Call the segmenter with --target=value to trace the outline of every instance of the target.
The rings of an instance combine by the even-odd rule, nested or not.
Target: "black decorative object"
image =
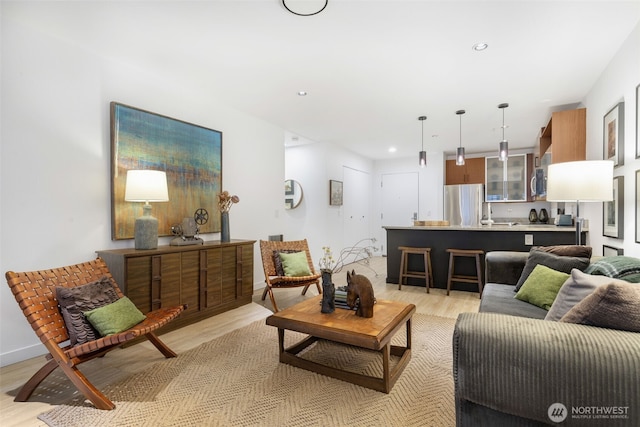
[[[332,281],[332,274],[331,270],[321,270],[322,280],[322,293],[323,291],[321,310],[322,313],[333,313],[335,310],[335,286]]]
[[[546,209],[544,208],[542,208],[538,216],[538,219],[541,223],[546,224],[547,224],[549,220],[549,216]]]
[[[537,213],[535,209],[531,209],[529,215],[529,221],[530,223],[534,223],[538,222],[538,217]]]

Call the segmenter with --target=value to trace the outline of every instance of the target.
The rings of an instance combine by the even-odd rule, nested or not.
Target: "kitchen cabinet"
[[[184,304],[188,304],[188,309],[175,321],[171,323],[172,328],[182,326],[251,302],[253,293],[254,241],[244,240],[233,240],[229,243],[207,242],[203,245],[183,246],[160,246],[156,249],[149,250],[122,249],[97,251],[98,256],[105,261],[113,276],[125,295],[144,313],[163,307]]]
[[[546,126],[541,129],[539,140],[539,154],[540,160],[547,153],[551,153],[550,163],[554,164],[563,162],[585,160],[586,158],[586,108],[569,110],[554,112]]]
[[[469,158],[465,159],[465,165],[457,166],[455,160],[447,160],[445,168],[445,185],[468,184],[485,184],[485,157],[479,157],[477,158]]]
[[[533,154],[524,154],[510,155],[506,161],[500,161],[498,157],[486,157],[486,167],[485,202],[497,202],[532,201],[533,197],[530,184],[533,172]]]

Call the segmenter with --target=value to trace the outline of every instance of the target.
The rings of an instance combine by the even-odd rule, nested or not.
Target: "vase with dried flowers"
[[[221,213],[221,242],[230,242],[229,217],[229,212],[233,204],[238,203],[240,198],[236,195],[230,195],[228,191],[224,191],[218,194],[218,207]]]

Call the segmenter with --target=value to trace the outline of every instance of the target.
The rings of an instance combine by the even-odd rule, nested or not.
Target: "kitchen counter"
[[[385,229],[398,229],[409,230],[413,229],[418,230],[452,230],[487,231],[528,231],[537,232],[541,231],[560,232],[571,232],[575,234],[575,226],[558,226],[551,224],[526,224],[516,223],[512,225],[498,223],[498,224],[475,226],[466,227],[458,226],[408,226],[404,227],[400,226],[384,226]],[[583,227],[582,231],[587,231],[589,230]]]
[[[568,245],[575,244],[575,227],[523,223],[514,225],[495,224],[472,227],[448,226],[385,226],[387,237],[387,283],[399,283],[400,252],[397,248],[401,246],[430,247],[434,281],[434,287],[446,289],[449,258],[446,249],[480,249],[485,252],[494,251],[514,251],[527,252],[534,246]],[[475,264],[472,258],[456,260],[456,271],[460,274],[474,274]],[[477,291],[477,285],[454,282],[451,289]],[[423,270],[423,262],[417,257],[410,257],[409,270]],[[408,285],[424,286],[424,281],[408,278]],[[586,241],[587,230],[582,229],[582,241]],[[484,259],[482,265],[482,276],[484,279]]]

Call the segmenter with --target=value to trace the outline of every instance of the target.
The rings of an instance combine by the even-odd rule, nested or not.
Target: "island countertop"
[[[486,253],[490,251],[512,251],[527,252],[534,246],[570,245],[575,244],[576,238],[575,227],[522,223],[513,225],[496,224],[473,227],[449,226],[382,226],[386,230],[387,264],[387,283],[399,283],[400,255],[399,246],[422,247],[431,248],[431,257],[434,282],[434,287],[447,289],[449,257],[446,249],[480,249]],[[458,274],[473,275],[476,267],[472,258],[463,259],[455,263]],[[409,261],[409,270],[423,271],[423,262],[417,257],[412,257]],[[477,291],[477,285],[453,282],[452,289]],[[424,287],[424,281],[409,278],[407,284]],[[587,230],[582,229],[581,240],[586,241]],[[484,259],[481,265],[484,279]]]
[[[517,223],[512,225],[502,224],[498,224],[475,226],[391,226],[384,226],[382,227],[388,230],[447,230],[472,231],[512,231],[521,232],[523,231],[538,232],[542,231],[547,232],[571,232],[575,233],[575,226],[558,226],[551,224],[527,224]],[[581,231],[588,232],[587,228],[583,227]]]

